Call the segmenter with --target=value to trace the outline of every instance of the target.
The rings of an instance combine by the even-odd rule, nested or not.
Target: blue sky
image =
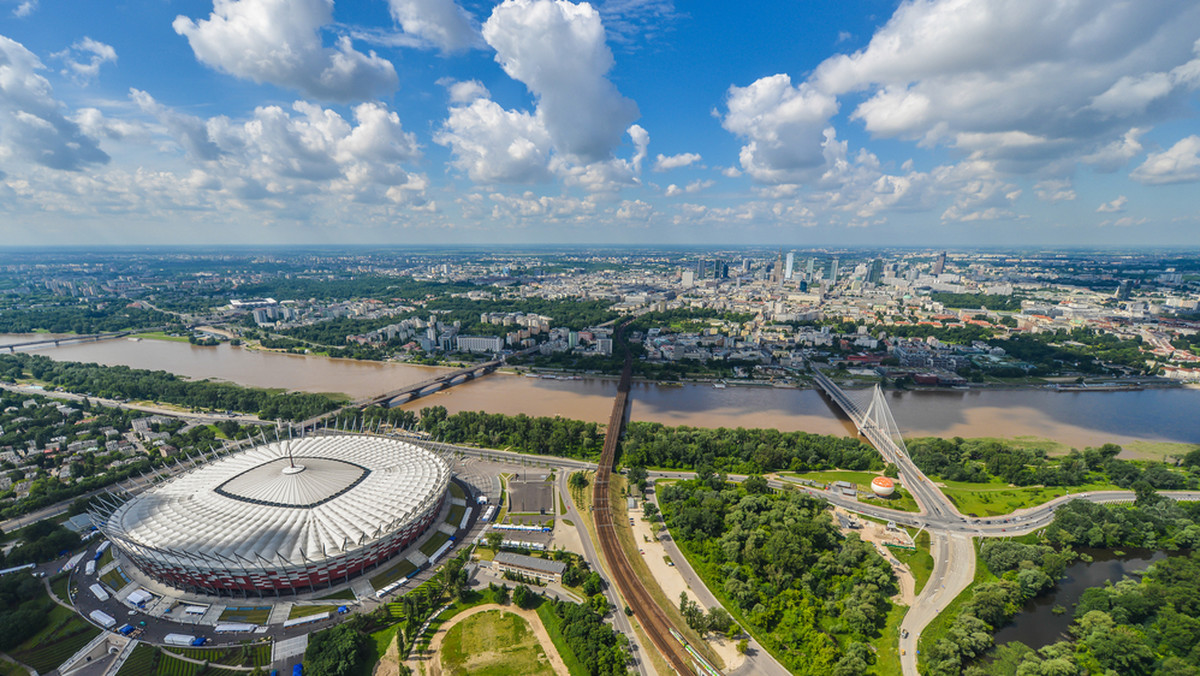
[[[752,3],[750,11],[725,1],[605,0],[594,5],[550,0],[223,0],[219,2],[0,0],[0,240],[7,244],[242,243],[703,243],[956,245],[1195,246],[1200,243],[1200,5],[1191,0],[951,0]]]

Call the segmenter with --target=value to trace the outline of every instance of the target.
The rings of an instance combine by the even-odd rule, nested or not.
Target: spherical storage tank
[[[884,497],[891,496],[895,490],[895,482],[890,478],[882,476],[878,476],[871,481],[871,489],[877,496]]]

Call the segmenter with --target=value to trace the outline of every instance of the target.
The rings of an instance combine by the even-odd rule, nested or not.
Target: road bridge
[[[83,342],[93,342],[124,337],[134,333],[160,330],[161,327],[148,329],[141,329],[137,331],[127,331],[91,334],[74,335],[46,338],[2,345],[0,349],[4,349],[13,354],[18,348],[30,348],[54,345],[55,348],[63,344]]]

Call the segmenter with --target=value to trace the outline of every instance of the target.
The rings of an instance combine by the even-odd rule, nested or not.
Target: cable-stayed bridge
[[[895,464],[899,470],[902,485],[909,490],[925,514],[938,519],[962,519],[956,508],[910,459],[903,438],[882,390],[878,385],[870,389],[847,392],[820,371],[813,368],[814,378],[817,385],[850,419],[858,430],[880,453],[886,461]]]

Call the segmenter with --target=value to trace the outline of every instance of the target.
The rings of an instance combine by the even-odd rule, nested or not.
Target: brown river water
[[[1124,444],[1137,440],[1200,443],[1200,389],[1149,389],[1145,391],[1069,393],[1030,389],[929,392],[889,392],[889,404],[904,436],[1043,437],[1076,447],[1112,442]],[[199,347],[180,342],[120,339],[37,350],[50,358],[168,371],[192,378],[213,378],[250,386],[317,392],[340,392],[357,399],[430,378],[440,368],[272,353],[229,346]],[[817,391],[762,387],[729,387],[721,390],[705,384],[664,385],[636,382],[632,394],[631,419],[668,424],[710,427],[764,427],[820,433],[853,434],[852,428]],[[606,422],[615,390],[615,379],[548,380],[498,373],[410,402],[406,409],[439,404],[451,411],[484,410],[497,413],[560,416],[599,422]],[[26,337],[0,335],[0,346]]]

